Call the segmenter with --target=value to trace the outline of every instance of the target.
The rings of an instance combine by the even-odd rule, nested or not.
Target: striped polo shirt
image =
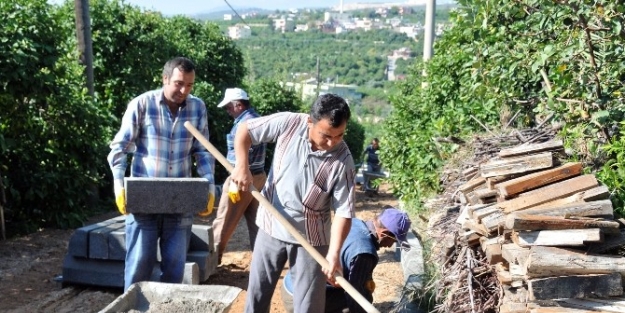
[[[331,226],[331,210],[335,211],[336,216],[347,218],[354,218],[355,190],[355,167],[351,153],[344,140],[328,151],[313,151],[309,139],[308,114],[283,112],[250,120],[247,123],[250,136],[253,144],[276,142],[272,166],[262,193],[276,209],[286,217],[313,246],[329,245]],[[290,243],[298,243],[268,210],[259,204],[256,222],[259,227],[275,238]]]

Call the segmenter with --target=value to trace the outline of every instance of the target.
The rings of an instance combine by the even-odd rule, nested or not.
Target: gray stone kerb
[[[407,239],[409,248],[398,248],[400,256],[404,277],[404,285],[398,306],[395,312],[400,313],[424,313],[418,307],[414,300],[409,298],[410,296],[414,295],[416,290],[421,290],[423,287],[423,282],[425,271],[423,256],[423,248],[420,240],[416,235],[416,230],[413,229],[412,231],[408,232]]]

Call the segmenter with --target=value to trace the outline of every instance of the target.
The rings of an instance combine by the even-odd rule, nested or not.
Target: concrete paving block
[[[200,283],[199,270],[197,263],[192,262],[189,262],[185,263],[185,268],[183,280],[182,284],[197,285]]]
[[[109,237],[110,233],[119,229],[124,230],[125,228],[125,220],[117,221],[116,222],[94,230],[89,233],[89,258],[94,259],[110,259],[109,246]]]
[[[409,249],[402,249],[401,254],[401,262],[405,280],[414,275],[424,275],[425,273],[423,255],[423,249],[419,238],[415,234],[413,230],[407,233],[407,238]]]
[[[156,178],[134,177],[125,177],[126,203],[126,208],[128,213],[146,213],[150,214],[163,213],[197,213],[205,210],[208,202],[209,181],[203,178]]]
[[[78,258],[67,254],[63,263],[63,285],[70,284],[87,285],[118,288],[123,288],[124,284],[124,273],[125,261],[105,260]],[[199,266],[193,262],[186,262],[183,280],[183,284],[199,284],[200,280],[200,275]],[[160,263],[157,263],[153,269],[150,280],[155,281],[160,281],[161,270],[160,269]]]
[[[125,216],[119,216],[108,220],[93,224],[78,228],[74,232],[71,237],[69,241],[68,248],[68,253],[73,256],[78,257],[89,258],[89,233],[94,230],[107,226],[107,225],[116,223],[121,220],[121,221],[125,220]]]
[[[186,262],[193,262],[198,264],[199,270],[199,276],[200,282],[204,282],[212,275],[216,273],[217,267],[217,253],[213,252],[203,251],[191,251],[187,253]]]
[[[114,260],[118,260],[125,261],[126,250],[125,243],[125,224],[124,227],[120,229],[112,231],[108,235],[108,249],[109,259]]]
[[[213,251],[214,245],[214,237],[213,233],[212,226],[206,225],[197,225],[193,224],[192,227],[192,233],[190,242],[189,247],[189,251]]]
[[[101,260],[80,258],[67,254],[64,260],[62,272],[63,278],[63,285],[70,284],[89,285],[107,287],[116,287],[123,288],[124,282],[124,262],[109,260]]]

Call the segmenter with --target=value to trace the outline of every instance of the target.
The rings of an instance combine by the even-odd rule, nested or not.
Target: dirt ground
[[[42,229],[37,233],[0,242],[0,312],[45,312],[68,313],[98,312],[123,293],[122,290],[98,287],[76,286],[67,286],[63,288],[58,280],[62,272],[62,264],[73,230]],[[243,307],[248,279],[250,256],[247,230],[243,220],[230,242],[217,273],[209,278],[204,284],[237,286],[243,290],[233,304],[230,312],[243,312]],[[383,248],[379,251],[380,261],[374,272],[376,287],[374,294],[374,306],[381,312],[389,312],[399,297],[403,283],[402,265],[394,259],[395,248]],[[357,191],[357,217],[366,220],[374,217],[384,205],[397,206],[397,200],[387,190],[386,186],[382,185],[377,196],[367,196],[362,191]],[[280,296],[281,280],[273,296],[271,313],[284,313]],[[89,219],[88,224],[116,217],[115,211]],[[203,219],[199,218],[194,223],[199,224],[212,223],[212,217]]]

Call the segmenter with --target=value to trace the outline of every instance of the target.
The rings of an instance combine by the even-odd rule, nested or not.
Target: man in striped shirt
[[[288,259],[293,278],[295,312],[322,313],[325,305],[325,279],[335,284],[333,274],[341,270],[339,257],[341,246],[349,231],[354,213],[355,189],[355,169],[352,156],[343,138],[350,115],[350,109],[345,100],[335,94],[324,94],[313,103],[310,114],[283,112],[246,121],[239,126],[234,143],[237,162],[231,177],[240,190],[247,190],[253,179],[248,163],[249,149],[253,144],[277,142],[271,169],[262,192],[265,197],[307,240],[321,255],[325,255],[329,264],[328,268],[322,268],[277,219],[261,204],[258,209],[256,222],[260,229],[258,233],[253,254],[245,308],[245,312],[268,312],[273,292]],[[335,212],[333,221],[331,215],[331,209]]]
[[[231,182],[230,176],[224,182],[224,189],[218,206],[217,215],[213,223],[214,241],[218,243],[218,263],[221,264],[221,260],[227,244],[235,230],[240,219],[245,216],[247,224],[251,249],[253,250],[258,228],[255,223],[257,212],[258,202],[249,191],[242,191],[238,192],[238,199],[231,199],[227,191]],[[224,98],[217,106],[226,109],[228,113],[234,120],[234,124],[230,132],[226,135],[227,143],[227,159],[230,164],[235,166],[236,162],[234,147],[234,139],[239,124],[253,118],[260,117],[251,105],[247,94],[243,89],[237,88],[228,88],[225,92]],[[249,149],[249,168],[253,176],[253,184],[257,190],[261,190],[266,181],[267,177],[264,169],[266,153],[266,143],[254,145]]]
[[[110,145],[111,151],[108,156],[108,161],[113,174],[116,199],[120,213],[126,214],[123,181],[127,165],[127,154],[132,154],[131,177],[166,177],[179,178],[192,176],[192,155],[195,159],[198,174],[210,182],[209,206],[203,214],[210,214],[212,210],[211,195],[214,201],[214,157],[193,136],[183,125],[187,120],[209,139],[206,105],[202,100],[190,94],[195,80],[195,66],[189,59],[178,57],[166,62],[162,75],[164,88],[147,92],[131,100],[123,117],[121,126]],[[192,214],[128,214],[126,218],[125,237],[127,251],[125,261],[124,290],[136,282],[149,280],[157,258],[157,245],[160,240],[162,282],[181,283],[184,275],[184,269],[193,220]]]

